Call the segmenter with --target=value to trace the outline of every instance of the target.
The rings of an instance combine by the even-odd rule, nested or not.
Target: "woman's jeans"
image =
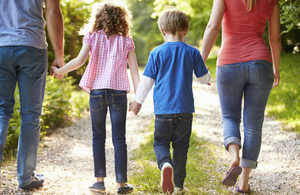
[[[154,143],[153,145],[156,156],[159,169],[161,169],[164,163],[168,162],[173,165],[174,173],[174,178],[175,186],[183,188],[183,184],[186,176],[186,164],[192,125],[193,116],[191,112],[186,114],[177,114],[155,115],[155,122]],[[173,152],[173,161],[171,160],[170,153],[170,142],[172,142]]]
[[[42,109],[45,87],[47,71],[47,49],[42,50],[33,47],[19,46],[9,46],[5,47],[0,47],[0,150],[1,162],[3,159],[3,150],[6,143],[9,122],[13,115],[15,100],[14,95],[17,82],[19,87],[20,101],[21,127],[20,128],[18,149],[17,162],[17,170],[19,186],[23,187],[31,183],[34,178],[34,171],[36,167],[37,157],[37,153],[40,137],[40,117]]]
[[[223,121],[222,123],[223,127],[224,145],[227,150],[229,144],[238,144],[241,148],[241,139],[240,130],[242,99],[244,98],[243,120],[244,132],[244,137],[243,150],[241,162],[241,166],[254,169],[257,165],[257,161],[261,146],[262,132],[262,128],[264,117],[264,113],[267,102],[273,83],[274,78],[273,73],[273,68],[271,62],[259,60],[244,62],[219,66],[217,68],[217,86],[222,113]]]
[[[106,164],[105,151],[106,129],[106,119],[108,108],[109,108],[112,130],[112,139],[114,147],[115,165],[116,183],[123,183],[127,182],[127,148],[125,135],[126,133],[126,126],[127,104],[127,91],[122,91],[107,89],[100,89],[98,90],[90,90],[90,110],[92,123],[93,139],[92,144],[93,148],[94,164],[95,177],[106,177]]]

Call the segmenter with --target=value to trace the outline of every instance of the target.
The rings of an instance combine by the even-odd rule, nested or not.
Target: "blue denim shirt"
[[[46,38],[44,29],[45,21],[43,18],[43,11],[42,7],[45,0],[25,0],[27,1],[19,0],[1,0],[0,3],[0,46],[28,46],[35,47],[41,49],[46,49],[47,47]]]

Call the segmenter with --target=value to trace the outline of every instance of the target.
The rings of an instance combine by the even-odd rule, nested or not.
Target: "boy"
[[[173,193],[175,184],[175,194],[184,194],[185,192],[183,185],[186,174],[186,164],[189,145],[194,107],[194,102],[192,89],[193,71],[196,76],[198,81],[204,84],[209,84],[210,75],[201,56],[199,51],[195,48],[188,45],[183,42],[184,38],[187,33],[189,25],[187,15],[181,11],[176,9],[169,9],[164,11],[159,18],[158,25],[161,32],[164,38],[165,43],[157,47],[150,53],[149,58],[136,93],[135,101],[130,103],[130,109],[136,115],[139,111],[148,93],[155,82],[153,95],[155,120],[154,145],[153,143],[159,169],[161,169],[161,185],[163,193]],[[173,150],[173,162],[170,156],[170,142],[172,142]]]

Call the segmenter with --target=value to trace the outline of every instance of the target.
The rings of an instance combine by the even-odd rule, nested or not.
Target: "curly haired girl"
[[[90,53],[89,63],[80,82],[79,86],[90,94],[90,111],[92,123],[93,138],[92,142],[94,162],[94,169],[96,181],[89,189],[95,191],[105,192],[104,178],[106,177],[105,147],[106,133],[106,117],[108,108],[109,108],[112,127],[112,138],[114,147],[115,159],[115,172],[118,189],[117,194],[126,194],[133,191],[133,187],[127,183],[127,148],[125,135],[126,131],[127,94],[130,90],[130,85],[127,72],[127,62],[128,62],[135,92],[140,81],[137,62],[135,52],[135,46],[130,34],[130,22],[131,16],[128,10],[123,6],[109,2],[105,2],[100,4],[95,15],[91,31],[84,36],[82,49],[77,57],[61,68],[51,67],[53,71],[56,75],[62,75],[82,66]]]

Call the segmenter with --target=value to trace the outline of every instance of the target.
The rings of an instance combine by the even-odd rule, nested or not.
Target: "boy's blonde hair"
[[[187,15],[183,12],[179,10],[174,8],[170,8],[163,11],[159,18],[158,23],[159,28],[164,31],[173,35],[177,34],[176,33],[176,31],[183,31],[188,29],[189,27],[188,19]]]

